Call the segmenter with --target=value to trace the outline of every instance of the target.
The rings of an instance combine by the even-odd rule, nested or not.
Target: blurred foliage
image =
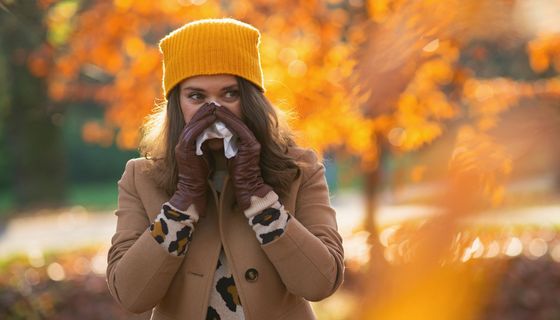
[[[62,138],[64,145],[64,153],[61,157],[66,165],[66,171],[67,187],[65,201],[66,206],[82,205],[90,209],[104,209],[116,206],[116,182],[121,176],[127,159],[140,156],[136,150],[121,150],[114,145],[106,146],[88,143],[82,139],[81,134],[82,128],[85,122],[102,121],[103,109],[94,104],[77,104],[69,106],[60,119],[64,124],[62,128]],[[10,186],[9,176],[2,174],[0,178],[0,217],[17,211],[14,191]],[[9,172],[9,158],[0,156],[0,172]],[[0,143],[0,149],[5,148],[5,144]],[[0,137],[0,141],[6,138]]]
[[[453,148],[470,160],[471,168],[479,171],[481,187],[494,205],[501,204],[505,184],[517,158],[503,148],[489,157],[500,166],[486,163],[487,159],[476,159],[481,153],[469,148],[480,143],[491,148],[502,144],[492,137],[504,114],[529,101],[538,102],[545,98],[559,99],[560,81],[557,76],[560,57],[560,37],[554,13],[558,4],[542,2],[530,4],[520,1],[474,1],[348,0],[271,2],[267,1],[184,1],[168,0],[159,2],[119,0],[112,1],[42,0],[37,3],[45,11],[44,20],[48,41],[29,56],[26,62],[31,72],[46,81],[50,98],[54,101],[75,103],[94,100],[104,107],[103,122],[95,119],[82,124],[80,135],[84,141],[107,147],[116,144],[119,148],[132,149],[137,146],[140,125],[161,96],[161,56],[156,42],[173,29],[195,19],[222,16],[230,16],[256,25],[262,32],[261,51],[268,97],[282,109],[297,114],[291,125],[299,132],[298,141],[321,152],[336,149],[360,157],[362,169],[371,171],[377,166],[381,143],[385,152],[412,152],[428,146],[445,134],[456,136]],[[428,178],[430,170],[416,168],[413,180],[417,182]],[[457,153],[446,159],[455,162]]]
[[[468,147],[479,143],[499,145],[492,137],[492,130],[499,126],[501,116],[526,100],[560,96],[560,80],[557,76],[560,42],[553,15],[544,23],[536,21],[531,14],[555,9],[557,5],[541,2],[529,5],[521,1],[472,1],[348,0],[271,2],[267,1],[162,1],[40,1],[48,13],[45,21],[49,31],[49,45],[57,49],[53,65],[43,63],[39,52],[28,63],[37,76],[45,75],[48,79],[50,97],[56,101],[94,99],[106,107],[104,120],[84,123],[81,135],[85,141],[106,146],[116,143],[120,148],[135,148],[138,140],[138,129],[156,101],[161,99],[161,58],[156,42],[170,31],[194,19],[227,15],[252,23],[262,31],[261,52],[268,96],[277,105],[298,115],[291,125],[300,132],[298,142],[322,151],[338,147],[361,158],[362,168],[370,170],[377,165],[380,141],[387,141],[386,151],[409,152],[427,146],[447,132],[459,131],[453,148],[472,158],[473,169],[482,172],[480,183],[493,204],[498,206],[514,160],[506,150],[492,154],[493,160],[502,164],[498,167],[488,164]],[[427,177],[416,171],[415,180],[419,181]],[[97,23],[102,16],[104,24]]]
[[[137,154],[117,152],[136,148],[139,126],[161,96],[161,58],[156,42],[170,31],[193,19],[229,16],[252,23],[262,31],[262,57],[268,98],[285,111],[298,113],[291,125],[300,132],[298,142],[321,151],[344,150],[342,157],[335,151],[330,156],[349,160],[340,169],[341,185],[364,173],[352,170],[360,165],[368,174],[379,166],[385,172],[369,176],[390,179],[389,188],[436,179],[442,186],[424,202],[442,209],[436,220],[386,228],[378,234],[357,231],[356,237],[379,240],[381,259],[369,259],[374,241],[347,260],[348,272],[344,305],[356,306],[339,317],[366,319],[558,319],[560,242],[556,229],[536,228],[467,230],[460,221],[495,206],[536,204],[536,198],[508,194],[507,184],[514,175],[559,174],[560,153],[555,145],[560,127],[558,104],[560,97],[560,4],[556,1],[486,0],[475,1],[351,0],[272,1],[260,0],[218,1],[40,0],[47,40],[23,59],[31,74],[45,82],[51,102],[67,106],[63,114],[54,115],[53,122],[63,124],[72,181],[92,181],[91,172],[100,180],[118,178],[127,159]],[[97,303],[101,318],[119,317],[99,285],[100,273],[86,272],[75,277],[76,264],[93,267],[103,254],[84,257],[82,253],[33,265],[37,256],[34,252],[28,266],[26,260],[13,260],[0,267],[0,305],[13,305],[21,317],[64,317],[61,311],[87,305],[88,298],[74,302],[83,293]],[[87,203],[92,192],[82,186],[74,191],[75,198]],[[0,80],[7,81],[6,64],[0,55]],[[0,127],[4,108],[10,103],[0,95]],[[101,185],[108,200],[111,187]],[[0,312],[15,312],[1,307]],[[5,2],[8,9],[15,1]]]
[[[2,85],[0,88],[0,154],[6,154],[7,150],[5,150],[5,135],[1,133],[4,132],[5,121],[8,111],[8,107],[10,95],[8,93],[8,87]],[[7,66],[5,65],[8,63],[6,58],[0,49],[0,84],[4,84],[8,82]],[[0,172],[6,172],[7,163],[6,158],[8,157],[0,157]],[[6,175],[0,175],[0,190],[7,185],[8,181]]]
[[[320,319],[341,320],[358,318],[363,319],[476,319],[480,320],[517,319],[556,319],[560,314],[559,294],[560,268],[560,236],[556,228],[487,226],[465,228],[454,234],[448,246],[448,259],[434,261],[432,270],[420,268],[415,257],[423,243],[419,237],[422,229],[431,228],[428,224],[407,223],[389,226],[379,234],[385,249],[384,256],[390,266],[383,272],[364,283],[363,278],[368,272],[367,266],[348,259],[345,281],[341,289],[330,298],[312,305]],[[128,319],[132,316],[117,305],[110,296],[104,276],[107,247],[92,246],[76,250],[59,252],[43,252],[39,250],[30,250],[20,255],[0,260],[0,318],[8,320],[25,319]]]
[[[368,2],[369,14],[374,23],[364,45],[360,51],[355,70],[363,91],[369,92],[369,100],[364,103],[363,111],[380,121],[380,135],[386,137],[392,150],[398,152],[411,152],[430,145],[445,134],[452,136],[451,154],[439,153],[439,161],[428,165],[443,173],[448,179],[460,179],[459,175],[477,175],[478,185],[494,206],[501,204],[504,196],[504,187],[517,161],[526,154],[526,150],[512,154],[511,141],[496,140],[495,135],[512,124],[500,122],[503,116],[520,106],[533,107],[546,103],[547,98],[558,102],[560,95],[558,66],[548,62],[558,60],[558,41],[560,37],[558,22],[558,4],[553,2],[528,3],[521,1],[433,1],[373,0]],[[533,132],[527,132],[521,136],[519,130],[517,138],[526,144],[544,142]],[[420,181],[433,177],[433,171],[418,167],[412,180]],[[531,16],[535,11],[544,12],[553,12],[539,24],[537,16]]]
[[[64,34],[53,39],[64,38],[67,42],[51,40],[58,53],[55,63],[44,70],[38,69],[37,74],[48,74],[50,97],[56,101],[63,99],[77,100],[93,98],[107,106],[104,123],[86,123],[81,134],[85,140],[105,145],[111,144],[112,136],[116,133],[116,144],[122,148],[134,148],[137,144],[139,127],[154,105],[155,100],[161,98],[161,58],[156,42],[170,31],[193,19],[228,15],[255,24],[262,32],[261,52],[268,97],[286,111],[296,110],[298,115],[292,126],[301,131],[300,141],[321,151],[332,145],[344,146],[354,153],[375,155],[375,145],[372,139],[372,123],[362,117],[355,105],[359,101],[351,100],[341,80],[350,76],[354,62],[350,57],[352,49],[365,37],[357,22],[366,18],[364,4],[315,1],[298,2],[238,1],[227,3],[216,1],[189,2],[168,0],[163,2],[137,1],[95,1],[81,2],[82,6],[69,5],[67,1],[45,1],[41,2],[53,13],[48,17],[49,34]],[[69,24],[71,32],[60,32],[59,28],[66,30]],[[103,17],[104,23],[100,26],[98,17]],[[322,119],[338,119],[326,122]]]
[[[555,293],[560,289],[557,283],[550,283],[547,279],[557,278],[560,273],[552,270],[559,267],[560,259],[560,239],[557,226],[499,224],[493,225],[482,222],[455,224],[449,223],[445,215],[438,214],[430,219],[388,226],[379,232],[379,238],[383,248],[383,257],[389,265],[381,269],[372,269],[372,265],[352,260],[346,261],[350,276],[355,273],[364,275],[355,279],[349,278],[346,285],[356,292],[358,309],[349,313],[355,318],[368,319],[532,319],[532,315],[539,319],[554,319],[560,310]]]
[[[32,1],[3,2],[0,18],[0,82],[2,97],[0,101],[0,138],[3,143],[3,154],[2,167],[7,169],[2,172],[2,181],[9,181],[17,207],[58,206],[63,204],[65,187],[63,153],[60,124],[57,120],[59,106],[49,99],[45,75],[36,73],[40,67],[52,62],[53,56],[52,50],[45,42],[47,32],[43,23],[45,11]]]
[[[138,152],[134,150],[122,150],[113,144],[105,145],[93,144],[89,143],[83,139],[81,133],[86,123],[99,123],[103,121],[103,108],[95,104],[90,103],[88,104],[79,104],[68,106],[64,116],[63,138],[66,147],[65,158],[66,158],[68,179],[71,183],[85,184],[84,183],[116,182],[122,174],[126,161],[131,158],[138,157]]]
[[[104,277],[105,257],[98,247],[90,247],[76,252],[42,253],[31,253],[27,256],[16,257],[0,262],[0,318],[8,320],[23,319],[27,320],[42,319],[125,319],[129,314],[115,304],[108,292],[106,281]]]

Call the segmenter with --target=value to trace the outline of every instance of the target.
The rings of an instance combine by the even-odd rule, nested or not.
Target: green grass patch
[[[0,218],[5,215],[13,208],[15,204],[14,201],[13,192],[10,190],[0,190]]]
[[[117,207],[117,194],[118,196],[117,184],[114,180],[109,182],[82,184],[72,186],[68,188],[67,201],[69,206],[75,206],[79,205],[91,210],[111,209]]]
[[[81,184],[76,184],[67,186],[66,191],[66,201],[64,206],[82,206],[91,211],[114,209],[117,205],[118,192],[116,181],[110,181],[106,182],[100,182]],[[12,191],[8,189],[9,190],[0,190],[0,218],[6,218],[17,211],[16,207],[15,197]]]

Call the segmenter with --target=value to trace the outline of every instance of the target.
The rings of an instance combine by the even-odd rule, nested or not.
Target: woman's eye
[[[199,93],[193,92],[195,93],[190,93],[188,96],[189,99],[197,101],[203,100],[205,98],[204,95],[203,95]]]
[[[225,93],[225,97],[228,98],[237,98],[239,96],[239,92],[236,90],[230,90]]]

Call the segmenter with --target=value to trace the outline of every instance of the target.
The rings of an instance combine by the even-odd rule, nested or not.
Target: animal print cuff
[[[291,217],[281,204],[277,201],[253,217],[249,219],[249,223],[252,227],[256,234],[257,238],[261,244],[266,244],[278,238],[282,235],[287,224]]]
[[[188,214],[190,210],[182,211],[174,207],[168,202],[167,202],[162,205],[162,209],[149,228],[151,234],[158,243],[167,250],[170,254],[178,256],[184,255],[187,251],[190,240],[194,229],[194,225],[198,220],[198,216],[195,214]],[[189,209],[194,206],[192,204]]]
[[[250,207],[244,211],[245,216],[250,219],[267,208],[268,208],[278,201],[278,195],[274,191],[270,191],[262,198],[255,196],[251,196],[250,200],[251,202]]]

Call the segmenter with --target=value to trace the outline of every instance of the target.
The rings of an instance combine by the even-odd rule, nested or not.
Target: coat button
[[[254,282],[257,280],[258,276],[258,272],[256,269],[252,268],[251,268],[247,270],[245,274],[245,279],[250,282]]]

